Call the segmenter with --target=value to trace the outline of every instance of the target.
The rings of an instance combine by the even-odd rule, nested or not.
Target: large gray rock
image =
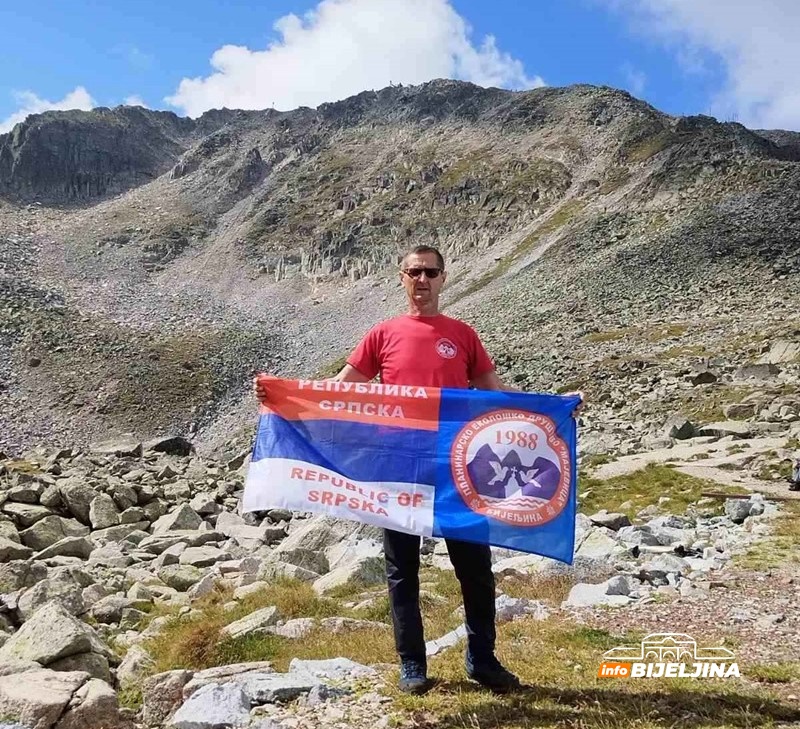
[[[54,726],[63,713],[76,691],[89,680],[89,675],[80,672],[60,673],[49,670],[42,669],[35,671],[26,671],[22,681],[20,675],[10,675],[0,676],[0,717],[11,718],[32,729],[49,729]]]
[[[182,565],[177,564],[166,566],[160,569],[157,574],[160,579],[167,585],[181,592],[185,592],[202,578],[204,574],[201,569],[187,565]]]
[[[576,551],[576,556],[596,560],[608,560],[617,555],[623,554],[627,550],[612,536],[615,533],[601,528],[594,528],[586,537]]]
[[[315,591],[319,594],[324,594],[337,588],[351,584],[370,585],[383,584],[386,578],[384,559],[380,557],[365,557],[339,567],[316,580],[313,585]]]
[[[131,725],[120,716],[116,692],[105,681],[92,678],[76,691],[70,703],[70,708],[53,729],[121,729]]]
[[[83,587],[67,569],[60,569],[52,570],[50,576],[36,584],[21,595],[18,602],[18,612],[26,620],[47,603],[56,602],[72,615],[81,615],[85,609],[82,594]]]
[[[19,534],[24,545],[38,551],[45,549],[68,537],[84,537],[90,533],[90,529],[76,520],[64,518],[52,515],[43,519]]]
[[[24,588],[33,586],[41,580],[46,579],[48,571],[46,566],[38,562],[34,562],[26,560],[16,560],[4,564],[0,564],[0,594],[5,593],[11,593]]]
[[[179,558],[179,563],[199,567],[210,567],[220,561],[223,561],[228,555],[224,553],[218,548],[209,546],[201,547],[189,547],[182,552]]]
[[[23,528],[30,527],[39,521],[54,514],[49,508],[36,504],[18,503],[6,502],[2,507],[2,512],[8,515],[18,527]]]
[[[104,455],[120,457],[139,457],[142,453],[142,444],[131,434],[122,434],[120,436],[91,444],[90,448],[91,452],[100,455]]]
[[[42,550],[35,555],[36,559],[43,560],[58,556],[75,557],[83,559],[88,559],[94,547],[93,543],[84,537],[65,537],[54,544]]]
[[[97,491],[79,477],[72,477],[59,484],[62,499],[70,513],[82,523],[88,525],[90,524],[90,504],[97,495]]]
[[[37,610],[22,626],[0,649],[0,662],[11,661],[35,661],[45,666],[59,659],[82,653],[97,653],[106,657],[111,655],[109,651],[101,642],[92,628],[71,615],[58,602],[51,602]]]
[[[320,680],[308,673],[297,671],[289,673],[274,673],[248,677],[241,685],[245,693],[256,706],[268,703],[280,703],[293,701],[303,694],[307,693],[320,684]]]
[[[10,560],[27,559],[33,555],[33,550],[19,543],[0,536],[0,562],[6,562]]]
[[[92,550],[88,560],[89,564],[98,566],[124,568],[132,564],[134,560],[130,555],[126,554],[118,544],[108,543],[102,546]]]
[[[617,587],[615,583],[604,582],[597,584],[580,583],[572,587],[566,600],[562,603],[562,607],[590,607],[600,605],[619,607],[629,604],[632,600],[625,595],[615,594]],[[611,588],[612,593],[608,594]]]
[[[112,680],[110,668],[107,658],[97,653],[90,652],[69,656],[47,664],[48,669],[62,672],[77,671],[82,671],[97,679],[110,683]]]
[[[610,513],[604,509],[588,517],[594,525],[609,529],[613,531],[617,531],[624,527],[631,525],[631,521],[626,514],[618,513]]]
[[[155,664],[151,656],[145,649],[138,645],[132,645],[127,651],[124,658],[116,670],[117,679],[120,687],[124,687],[133,684],[139,683],[150,671]]]
[[[293,658],[290,663],[289,668],[290,672],[310,675],[319,679],[344,680],[378,675],[376,669],[353,661],[349,659],[340,657],[339,658],[319,660],[308,660]]]
[[[221,631],[221,636],[232,638],[237,638],[253,634],[267,632],[265,629],[275,625],[279,617],[277,608],[273,606],[269,606],[255,611],[247,616],[224,627]]]
[[[751,425],[747,423],[738,421],[713,422],[698,429],[698,435],[703,436],[714,436],[721,437],[732,436],[736,438],[750,438],[752,435]]]
[[[225,684],[233,681],[240,684],[248,678],[254,675],[261,675],[274,672],[271,663],[266,661],[223,665],[196,672],[192,678],[183,688],[183,695],[186,700],[201,687],[211,684]]]
[[[178,710],[170,721],[170,725],[176,729],[223,729],[235,727],[242,727],[249,723],[251,702],[250,698],[237,683],[221,684],[209,684],[196,691]]]
[[[142,717],[146,726],[156,726],[164,724],[173,713],[183,702],[183,688],[192,679],[193,671],[179,669],[154,675],[146,679],[142,685],[143,706]]]
[[[103,529],[114,526],[119,525],[119,513],[112,497],[105,493],[100,493],[94,498],[90,504],[89,517],[91,525],[93,529]]]
[[[199,528],[203,520],[193,511],[189,505],[184,503],[168,514],[165,515],[156,520],[152,527],[152,531],[154,535],[167,533],[178,530],[195,530]]]
[[[681,440],[692,438],[695,433],[695,426],[683,415],[677,414],[670,417],[664,425],[663,432],[666,437]]]
[[[749,499],[726,499],[724,506],[725,513],[734,523],[739,524],[743,523],[746,518],[750,516],[753,504]]]
[[[194,446],[190,441],[182,436],[171,436],[169,437],[159,438],[149,441],[144,444],[144,450],[167,454],[177,456],[190,456],[194,451]]]
[[[363,539],[382,540],[382,533],[380,528],[354,522],[336,519],[322,515],[318,515],[309,520],[301,527],[292,533],[273,551],[274,559],[293,564],[299,564],[288,557],[296,550],[301,550],[307,552],[321,552],[344,541],[349,540],[354,543]],[[306,566],[301,563],[297,566]]]

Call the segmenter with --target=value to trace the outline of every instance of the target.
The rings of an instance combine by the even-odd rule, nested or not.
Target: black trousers
[[[425,644],[419,596],[420,537],[386,529],[384,533],[384,546],[389,596],[397,651],[401,659],[411,659],[426,663]],[[465,609],[468,649],[474,660],[480,660],[493,654],[495,646],[495,582],[491,567],[491,553],[488,545],[447,539],[446,543],[450,560],[460,583]]]

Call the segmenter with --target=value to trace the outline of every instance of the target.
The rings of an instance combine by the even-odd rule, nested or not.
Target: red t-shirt
[[[440,314],[433,316],[404,315],[379,323],[368,332],[346,362],[370,379],[380,373],[382,383],[434,387],[467,388],[470,381],[494,369],[494,365],[485,350],[476,332],[464,322]]]

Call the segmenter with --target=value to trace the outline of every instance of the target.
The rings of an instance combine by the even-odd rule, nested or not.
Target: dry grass
[[[782,567],[790,563],[800,563],[800,502],[784,502],[781,506],[781,513],[771,522],[772,532],[767,538],[761,539],[750,547],[745,553],[734,558],[734,562],[746,569],[754,569],[763,570]]]

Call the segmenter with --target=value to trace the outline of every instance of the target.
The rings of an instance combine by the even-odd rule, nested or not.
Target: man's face
[[[439,269],[440,265],[436,255],[432,253],[424,253],[420,254],[411,254],[406,257],[401,265],[401,282],[410,300],[420,304],[425,304],[432,301],[437,301],[446,278],[446,273],[442,270],[437,277],[431,277],[422,269]],[[418,273],[417,277],[410,275]]]

